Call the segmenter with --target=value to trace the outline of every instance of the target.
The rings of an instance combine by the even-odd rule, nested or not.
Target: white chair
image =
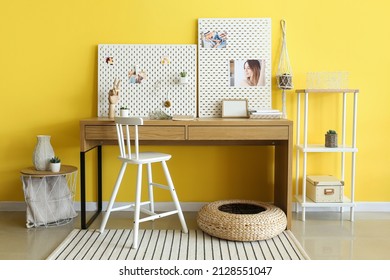
[[[170,154],[159,153],[155,152],[139,152],[138,130],[138,126],[143,124],[143,119],[136,117],[115,117],[116,126],[120,151],[119,159],[123,162],[113,190],[106,213],[103,218],[99,231],[103,233],[107,222],[111,212],[122,210],[134,207],[133,248],[138,248],[138,237],[139,223],[147,221],[153,220],[171,215],[178,214],[181,224],[183,233],[187,233],[188,231],[186,224],[179,202],[166,162],[171,158]],[[113,208],[114,203],[125,171],[128,164],[134,164],[138,166],[138,170],[136,184],[136,189],[135,202],[128,205]],[[176,210],[160,213],[155,213],[154,206],[153,187],[165,189],[170,191]],[[159,184],[152,181],[152,164],[161,162],[168,185]],[[149,196],[149,201],[141,202],[142,174],[143,164],[147,164],[147,172]],[[134,143],[132,148],[131,142],[130,127],[134,127]],[[140,211],[148,215],[140,219]],[[144,205],[149,205],[149,209],[145,209]],[[134,153],[130,150],[134,148]]]

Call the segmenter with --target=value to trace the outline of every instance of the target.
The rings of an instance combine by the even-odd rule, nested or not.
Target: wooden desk
[[[145,119],[144,126],[139,127],[139,136],[141,144],[164,145],[270,145],[275,147],[274,170],[274,205],[279,206],[287,215],[287,228],[291,229],[292,177],[292,156],[293,132],[292,121],[283,119],[268,120],[262,119],[232,119],[210,118],[202,118],[190,121],[152,120]],[[88,227],[102,210],[102,145],[117,145],[117,140],[115,124],[112,119],[104,118],[92,118],[80,120],[80,160],[81,214],[81,227],[84,229]],[[85,153],[97,147],[98,157],[97,167],[98,173],[98,209],[87,223],[86,218],[86,191],[85,168]]]

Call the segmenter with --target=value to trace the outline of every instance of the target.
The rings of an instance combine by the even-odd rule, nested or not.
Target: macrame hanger
[[[283,118],[287,118],[286,105],[286,95],[285,90],[291,89],[293,88],[292,79],[292,72],[288,53],[287,49],[286,30],[286,22],[283,18],[280,22],[282,31],[282,42],[279,62],[277,74],[277,84],[280,89],[282,89],[282,114]]]
[[[289,57],[287,49],[286,30],[286,21],[282,19],[281,21],[282,35],[282,44],[278,69],[280,73],[278,74],[288,74],[292,75],[292,71],[291,70]]]

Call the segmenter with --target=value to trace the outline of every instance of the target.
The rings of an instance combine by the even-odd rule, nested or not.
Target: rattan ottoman
[[[286,229],[287,221],[285,213],[279,208],[273,205],[256,201],[248,200],[223,200],[210,203],[203,206],[199,211],[197,217],[197,223],[200,229],[208,234],[222,239],[238,241],[250,241],[263,240],[275,237]]]

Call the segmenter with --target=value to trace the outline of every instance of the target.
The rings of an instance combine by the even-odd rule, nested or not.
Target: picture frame
[[[248,103],[247,99],[223,99],[222,102],[222,117],[225,118],[247,118],[248,116]]]

